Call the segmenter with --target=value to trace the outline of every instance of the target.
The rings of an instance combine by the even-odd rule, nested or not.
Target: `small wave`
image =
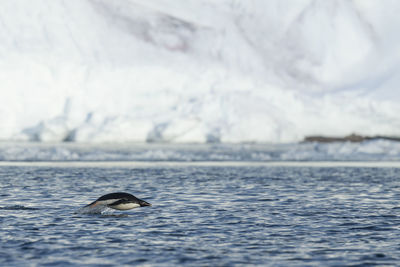
[[[0,207],[0,210],[38,210],[38,208],[30,207],[26,207],[22,205],[14,205],[10,206]]]
[[[127,214],[103,214],[99,217],[115,217],[120,218],[129,217],[129,215]]]
[[[113,213],[113,210],[107,207],[103,206],[97,206],[93,207],[83,207],[79,209],[74,213],[79,214],[92,214],[105,215],[109,215]]]
[[[376,225],[370,225],[368,226],[363,226],[350,228],[350,230],[363,231],[389,231],[394,229],[390,227],[384,227]]]

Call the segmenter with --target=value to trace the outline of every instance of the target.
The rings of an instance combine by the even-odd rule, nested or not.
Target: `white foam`
[[[76,212],[78,214],[109,214],[113,212],[112,209],[111,209],[106,206],[102,205],[98,205],[94,207],[83,207],[79,208]]]

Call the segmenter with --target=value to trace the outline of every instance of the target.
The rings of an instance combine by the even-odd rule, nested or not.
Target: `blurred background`
[[[0,140],[55,142],[120,142],[235,143],[251,142],[262,143],[285,143],[302,141],[308,135],[345,136],[350,134],[400,136],[400,89],[400,38],[398,34],[400,23],[400,2],[395,0],[357,0],[347,1],[325,0],[253,0],[249,1],[229,0],[146,0],[72,0],[66,1],[34,0],[1,1],[0,10]]]

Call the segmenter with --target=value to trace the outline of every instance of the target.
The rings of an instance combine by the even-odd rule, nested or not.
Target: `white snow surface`
[[[356,133],[366,135],[400,135],[400,34],[400,1],[394,0],[192,0],[2,0],[0,7],[0,139],[50,142],[65,141],[88,142],[176,142],[180,143],[231,142],[267,142],[278,143],[297,142],[309,135],[341,136]]]

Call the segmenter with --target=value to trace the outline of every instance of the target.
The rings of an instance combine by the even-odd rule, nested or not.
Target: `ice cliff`
[[[4,0],[0,6],[0,140],[103,142],[266,142],[281,143],[298,141],[309,135],[341,136],[353,133],[368,135],[400,135],[400,38],[398,31],[400,24],[400,2],[395,0],[251,0],[247,1],[231,0],[149,0],[145,1],[131,0]]]

